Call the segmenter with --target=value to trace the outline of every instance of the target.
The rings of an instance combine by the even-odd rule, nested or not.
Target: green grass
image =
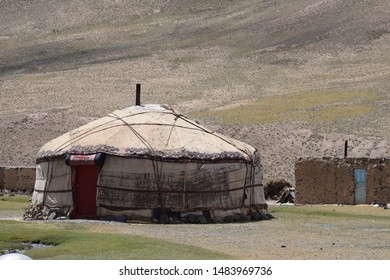
[[[14,249],[23,249],[29,246],[24,243],[39,243],[55,246],[37,250],[27,251],[26,254],[34,259],[58,259],[62,260],[71,259],[230,259],[234,257],[208,250],[192,246],[181,245],[157,239],[149,238],[133,235],[98,232],[102,231],[97,224],[89,225],[84,225],[71,222],[51,222],[47,221],[41,222],[10,221],[0,220],[0,254],[6,250]],[[18,216],[22,217],[24,210],[29,204],[30,196],[2,196],[0,199],[0,217]]]
[[[29,200],[32,196],[22,195],[19,195],[15,196],[0,196],[0,215],[2,213],[1,212],[5,212],[16,211],[27,208],[29,204]]]
[[[94,232],[86,225],[62,222],[31,222],[9,221],[0,221],[0,252],[9,249],[20,249],[26,247],[25,242],[40,243],[54,246],[47,248],[28,251],[25,254],[35,259],[61,259],[59,260],[76,259],[149,259],[230,259],[234,258],[227,255],[196,247],[177,244],[157,239],[133,235]]]
[[[230,259],[245,258],[247,252],[243,250],[241,254],[236,251],[234,256],[229,255],[229,249],[221,249],[225,254],[194,246],[180,244],[160,239],[131,234],[134,225],[111,223],[79,223],[75,221],[10,221],[0,220],[0,253],[5,250],[26,248],[26,242],[47,244],[53,247],[27,251],[26,254],[34,259],[58,259],[63,260],[92,259],[138,259],[142,260],[161,259]],[[377,244],[387,244],[390,227],[390,211],[377,207],[321,205],[285,206],[269,205],[269,211],[276,219],[255,223],[245,224],[241,226],[251,228],[255,227],[263,234],[269,237],[269,242],[264,243],[261,247],[265,255],[270,254],[271,258],[282,258],[274,251],[276,247],[267,245],[283,242],[289,242],[290,246],[298,251],[290,251],[288,257],[294,258],[313,257],[310,252],[319,246],[336,240],[347,249],[358,241],[360,237],[359,230],[364,230],[365,237],[364,246],[380,246]],[[198,225],[193,225],[187,229],[197,234],[218,235],[221,230],[232,230],[241,225],[216,224],[205,227]],[[28,202],[28,197],[5,197],[8,203],[13,203],[17,207]],[[324,252],[323,258],[334,258],[334,251]],[[162,233],[168,227],[176,226],[159,225]],[[144,227],[145,236],[149,227]],[[224,246],[225,241],[217,241]],[[188,243],[197,244],[189,239]],[[178,230],[184,228],[180,225]],[[273,234],[279,232],[278,236]]]
[[[336,107],[326,108],[318,110],[314,113],[309,113],[310,119],[317,122],[330,122],[342,119],[354,117],[371,113],[371,112],[375,111],[375,107],[367,105],[347,104],[348,105],[343,105]]]
[[[192,113],[190,117],[194,118],[211,117],[216,118],[226,125],[260,124],[284,121],[296,120],[316,122],[329,122],[337,120],[359,116],[372,112],[376,109],[370,102],[377,100],[376,94],[368,92],[307,92],[293,95],[271,96],[265,97],[248,104],[220,110],[196,112]]]
[[[276,206],[270,206],[269,211],[272,215],[276,216],[280,216],[294,218],[292,217],[307,219],[307,217],[317,217],[318,219],[327,218],[337,218],[341,220],[345,219],[350,220],[358,219],[361,220],[367,219],[368,220],[386,221],[390,221],[390,211],[385,211],[380,207],[370,207],[348,206],[317,205],[312,206],[296,206],[292,207]]]

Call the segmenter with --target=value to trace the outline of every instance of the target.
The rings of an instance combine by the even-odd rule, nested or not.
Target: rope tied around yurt
[[[143,170],[136,168],[136,173],[118,167],[113,171],[106,165],[107,170],[99,175],[98,188],[107,189],[105,193],[112,193],[111,189],[127,192],[129,197],[138,197],[130,193],[155,193],[149,196],[151,208],[161,210],[161,214],[169,213],[173,208],[194,209],[194,205],[199,202],[204,203],[203,208],[208,206],[209,201],[215,200],[219,207],[226,207],[231,204],[244,206],[249,204],[253,205],[258,199],[261,188],[260,159],[257,153],[257,149],[209,130],[199,124],[172,110],[142,110],[138,109],[115,111],[101,120],[96,120],[92,126],[84,126],[65,135],[62,142],[56,142],[38,154],[38,159],[52,161],[66,155],[88,155],[98,153],[111,155],[110,159],[119,162],[123,159],[146,159],[138,162],[148,164],[147,177],[143,176]],[[107,178],[109,171],[118,173],[122,172],[130,177],[123,179],[123,185],[110,182]],[[50,200],[50,190],[44,194],[44,200]],[[53,179],[53,174],[49,172],[46,185]],[[120,207],[134,207],[136,206],[124,204]],[[219,194],[215,197],[202,194]],[[173,181],[171,177],[172,173],[176,176]],[[144,207],[144,201],[138,207]],[[132,118],[138,115],[145,115],[140,117]],[[140,194],[141,198],[148,197]],[[178,163],[175,167],[171,163]],[[57,184],[54,178],[53,184]],[[176,171],[178,165],[180,170]]]
[[[44,192],[42,202],[43,200],[42,204],[44,205],[46,204],[46,200],[48,195],[48,187],[53,178],[53,162],[49,162],[47,166],[47,171],[46,169],[47,174],[51,174],[50,175],[48,179],[49,180],[45,180]]]
[[[150,159],[152,160],[152,164],[157,187],[159,200],[161,208],[162,213],[164,214],[165,212],[165,205],[162,193],[162,185],[161,181],[162,167],[163,163],[161,160],[161,166],[160,170],[158,164],[155,159]],[[155,152],[151,144],[141,135],[127,122],[122,118],[120,116],[116,115],[113,112],[113,115],[117,117],[117,119],[123,122],[134,134],[146,147],[148,149],[150,154],[153,155]]]

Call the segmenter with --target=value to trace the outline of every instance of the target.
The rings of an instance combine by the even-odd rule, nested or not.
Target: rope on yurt
[[[46,180],[45,181],[44,191],[43,195],[43,199],[42,204],[45,205],[46,203],[47,196],[49,192],[48,193],[48,189],[52,180],[53,176],[53,163],[52,161],[48,161],[47,171],[47,175],[48,175]]]
[[[159,169],[158,163],[154,160],[153,156],[151,159],[157,187],[160,205],[161,207],[162,214],[165,215],[165,205],[162,193],[162,185],[161,181],[162,167],[163,162],[161,160],[161,168]],[[123,122],[134,134],[147,148],[148,149],[150,154],[154,155],[155,153],[154,149],[153,148],[147,140],[141,135],[127,122],[122,118],[117,115],[113,114],[113,115],[117,117],[117,119]]]
[[[55,152],[61,151],[62,150],[70,146],[77,141],[94,133],[96,133],[116,127],[123,126],[121,125],[115,125],[98,130],[99,128],[111,123],[115,122],[116,120],[120,120],[124,122],[127,125],[133,125],[135,124],[130,124],[124,121],[123,120],[123,119],[116,115],[117,114],[112,113],[112,117],[110,113],[107,117],[111,117],[114,118],[110,121],[108,121],[97,126],[95,126],[78,135],[73,137],[67,141],[66,141],[57,147],[54,151]],[[138,115],[149,113],[150,112],[139,112],[141,113],[137,113],[126,115],[125,117],[133,116]]]
[[[93,127],[78,135],[73,137],[67,141],[58,146],[53,152],[58,152],[70,146],[74,143],[92,134],[96,133],[116,127],[122,125],[115,125],[98,130],[101,127],[113,122],[117,120],[121,120],[123,122],[128,126],[141,125],[156,125],[167,126],[178,127],[191,130],[197,130],[195,129],[201,130],[206,133],[210,134],[235,147],[237,149],[245,154],[251,159],[251,153],[244,149],[239,148],[234,144],[228,141],[221,136],[217,135],[185,117],[184,115],[176,113],[172,110],[171,112],[159,112],[162,114],[170,114],[176,116],[175,123],[178,118],[192,125],[197,128],[186,127],[175,124],[148,124],[146,123],[142,124],[136,123],[132,124],[125,121],[122,119],[132,116],[153,113],[153,111],[149,112],[142,112],[130,114],[123,117],[120,117],[112,112],[108,117],[112,117],[113,120],[103,123],[97,126]]]
[[[51,185],[52,181],[54,177],[54,161],[48,161],[47,167],[46,169],[47,175],[43,191],[34,189],[34,191],[38,192],[38,193],[42,192],[43,194],[42,202],[42,206],[46,206],[50,208],[56,205],[49,205],[51,206],[46,205],[47,195],[48,197],[49,193],[53,194],[54,193],[58,194],[59,193],[64,193],[73,192],[73,190],[49,190],[49,188]],[[74,206],[74,198],[72,195],[72,202]],[[71,207],[70,205],[69,208],[68,213]]]
[[[250,164],[248,163],[245,164],[246,171],[244,183],[244,193],[242,201],[242,206],[246,205],[245,204],[245,200],[249,197],[250,201],[250,205],[253,205],[254,201],[254,197],[253,195],[254,191],[253,188],[251,188],[249,187],[254,186],[254,178],[255,174],[253,171],[254,164],[253,160]],[[248,193],[249,189],[250,188],[251,189],[251,193]],[[248,182],[248,177],[249,179],[249,185]]]
[[[123,126],[121,125],[116,125],[104,128],[100,130],[97,130],[97,129],[110,123],[112,123],[119,119],[120,120],[124,122],[127,126],[128,124],[129,123],[123,121],[123,120],[123,119],[116,115],[117,114],[112,113],[112,117],[110,113],[107,117],[111,117],[114,118],[110,121],[108,121],[97,126],[95,126],[77,136],[76,136],[60,145],[55,149],[55,152],[61,151],[63,149],[71,145],[81,139],[90,135],[91,134],[96,133],[116,127]],[[139,112],[141,113],[137,113],[126,115],[125,117],[133,116],[138,115],[144,114],[150,112]]]
[[[99,130],[96,130],[96,129],[105,125],[111,122],[107,122],[105,123],[100,124],[102,125],[97,126],[85,131],[85,132],[80,134],[80,135],[72,137],[72,138],[58,146],[54,151],[57,152],[62,150],[70,146],[74,143],[83,138],[89,136],[93,132],[95,133],[109,129],[110,129],[117,126],[122,126],[120,125],[113,126]],[[112,122],[116,121],[114,120],[110,121]],[[97,131],[94,131],[95,130]]]
[[[118,127],[122,126],[121,124],[103,128],[99,130],[99,128],[111,123],[115,122],[116,120],[120,120],[126,124],[127,126],[144,125],[170,126],[174,126],[188,129],[192,129],[195,130],[194,128],[182,127],[182,126],[167,124],[149,124],[145,123],[141,124],[137,123],[129,123],[124,121],[123,118],[126,118],[132,116],[140,115],[144,114],[153,113],[153,111],[149,112],[142,112],[130,114],[123,117],[122,118],[117,115],[113,113],[110,114],[106,117],[110,117],[114,118],[110,121],[108,121],[97,126],[91,128],[78,135],[73,137],[67,141],[64,142],[55,149],[54,152],[58,152],[70,146],[74,143],[92,134],[96,133],[116,127]],[[167,112],[162,112],[160,113],[167,114],[171,114],[173,113]],[[178,115],[176,114],[172,114],[176,116]]]
[[[60,151],[66,147],[91,134],[92,134],[121,125],[113,125],[109,127],[100,128],[110,123],[112,123],[118,120],[122,121],[146,147],[151,155],[151,158],[160,202],[163,213],[165,209],[165,205],[162,193],[162,184],[161,180],[163,165],[163,161],[156,161],[158,157],[153,148],[148,141],[133,128],[133,126],[142,124],[138,123],[132,124],[123,119],[132,116],[144,114],[155,113],[152,111],[150,112],[140,112],[134,113],[121,117],[114,113],[107,115],[114,119],[106,122],[87,130],[57,147],[56,152]],[[167,111],[159,112],[162,114],[171,114],[176,116],[174,124],[149,124],[152,125],[172,126],[166,145],[167,148],[172,134],[175,127],[178,127],[191,130],[200,130],[217,138],[235,147],[235,148],[248,156],[249,160],[245,160],[246,164],[245,166],[247,175],[244,182],[244,188],[251,187],[254,181],[253,172],[255,164],[255,160],[252,153],[248,149],[237,147],[237,145],[227,140],[223,137],[212,132],[185,117],[184,115],[176,113],[176,112],[172,110],[167,112]],[[195,127],[196,128],[187,127],[179,125],[176,123],[179,118]],[[161,166],[157,163],[161,162]],[[247,181],[249,176],[249,182]]]
[[[256,175],[255,169],[256,163],[253,154],[246,149],[243,149],[239,147],[233,143],[225,139],[225,138],[214,133],[197,124],[197,123],[190,120],[186,117],[184,115],[178,114],[172,110],[174,115],[175,115],[180,118],[184,121],[191,124],[201,130],[208,134],[210,134],[231,145],[248,156],[249,160],[246,164],[246,174],[244,184],[244,193],[242,202],[244,206],[244,202],[247,195],[248,187],[251,189],[250,200],[250,205],[254,205],[255,201],[255,197],[254,194],[255,192],[252,186],[257,186],[253,183],[255,183],[255,173]],[[248,182],[248,177],[249,179],[249,185]]]
[[[249,151],[238,147],[233,143],[225,139],[225,138],[214,133],[199,125],[195,122],[188,119],[188,118],[181,114],[178,114],[174,112],[173,114],[180,118],[184,121],[191,124],[204,132],[208,134],[210,134],[214,136],[234,147],[245,154],[251,159],[249,160],[253,162],[251,153]]]
[[[158,162],[154,160],[154,156],[153,155],[152,160],[154,170],[155,178],[156,176],[156,181],[158,185],[159,196],[162,214],[162,215],[164,219],[165,213],[165,203],[163,198],[162,187],[161,179],[163,167],[163,161],[160,161],[161,167],[159,171],[159,169]],[[173,132],[175,128],[178,117],[177,116],[174,120],[174,122],[171,126],[171,129],[166,143],[165,148],[167,148]],[[154,154],[154,150],[152,148],[152,150]]]
[[[261,184],[254,184],[252,185],[239,187],[227,190],[226,189],[212,190],[199,190],[201,191],[195,190],[161,190],[161,193],[180,194],[185,194],[183,193],[190,194],[210,194],[223,193],[235,191],[243,190],[247,188],[255,188],[263,185]],[[133,189],[117,187],[103,186],[100,188],[109,189],[121,190],[125,191],[132,192],[153,193],[157,191],[153,190],[145,190]]]

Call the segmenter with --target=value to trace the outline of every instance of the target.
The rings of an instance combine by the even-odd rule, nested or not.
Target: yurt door
[[[97,184],[98,178],[101,168],[100,166],[96,165],[82,165],[76,167],[75,178],[75,209],[74,214],[75,218],[94,219],[96,218],[96,206]]]
[[[83,155],[78,155],[68,154],[65,159],[65,163],[70,166],[72,166],[72,172],[74,172],[74,179],[73,183],[74,193],[74,210],[72,214],[72,218],[78,218],[95,219],[97,215],[96,207],[97,183],[99,174],[104,163],[105,155],[101,153],[95,153],[97,154]]]

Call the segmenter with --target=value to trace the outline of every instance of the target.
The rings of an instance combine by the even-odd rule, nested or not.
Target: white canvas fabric
[[[103,118],[93,121],[81,127],[71,131],[51,141],[42,147],[38,154],[38,161],[45,158],[58,157],[68,153],[89,153],[102,152],[108,154],[121,156],[158,157],[175,159],[184,158],[202,160],[238,159],[250,161],[255,149],[249,145],[211,131],[182,115],[167,109],[155,110],[130,107],[130,108],[116,111]]]
[[[40,149],[37,158],[37,174],[32,204],[53,207],[61,206],[70,210],[74,207],[73,203],[75,187],[72,181],[76,169],[65,164],[65,155],[89,155],[99,153],[105,154],[105,160],[98,176],[96,201],[97,213],[105,213],[130,211],[146,211],[151,214],[150,209],[169,209],[169,211],[185,212],[209,210],[225,211],[266,205],[262,181],[260,160],[257,149],[247,144],[213,132],[180,114],[158,105],[137,106],[119,110],[69,132],[49,142]]]
[[[45,205],[49,207],[63,207],[61,206],[69,207],[73,206],[72,190],[71,179],[71,169],[69,166],[65,165],[64,160],[54,160],[56,161],[42,162],[37,165],[36,172],[36,180],[33,194],[32,199],[32,203],[38,205]]]
[[[197,163],[157,162],[147,159],[131,159],[123,157],[108,156],[99,176],[98,187],[97,204],[104,207],[143,209],[162,207],[177,211],[195,211],[205,209],[234,209],[245,206],[265,204],[263,188],[261,184],[261,175],[260,170],[243,163],[209,163],[205,164]]]

